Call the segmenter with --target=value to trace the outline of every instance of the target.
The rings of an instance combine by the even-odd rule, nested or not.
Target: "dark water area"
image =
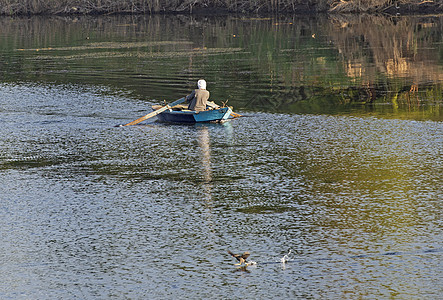
[[[354,16],[321,16],[315,17],[302,16],[271,18],[162,16],[56,18],[37,18],[21,19],[1,18],[1,45],[0,74],[2,81],[13,82],[22,81],[105,85],[131,92],[136,98],[154,102],[178,99],[194,88],[196,79],[204,76],[214,101],[227,101],[240,110],[287,113],[355,114],[421,120],[442,120],[443,16],[417,17],[389,17],[362,15]]]
[[[443,147],[442,100],[442,17],[308,17],[249,19],[233,17],[198,18],[181,16],[127,17],[89,18],[0,18],[0,283],[0,299],[224,299],[228,298],[271,299],[438,299],[442,294],[442,151]],[[138,126],[114,128],[150,112],[150,104],[178,99],[189,92],[201,76],[206,78],[213,101],[226,101],[245,117],[222,124],[168,125],[149,120]],[[237,253],[249,250],[256,265],[238,269],[227,250]],[[280,261],[291,250],[287,263]]]

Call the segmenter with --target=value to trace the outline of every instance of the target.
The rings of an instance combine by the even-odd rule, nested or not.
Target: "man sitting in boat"
[[[188,101],[189,102],[188,109],[192,111],[205,111],[206,109],[207,102],[209,98],[210,94],[206,89],[206,82],[204,79],[200,79],[197,83],[198,89],[195,89],[190,95],[186,96],[186,101]]]

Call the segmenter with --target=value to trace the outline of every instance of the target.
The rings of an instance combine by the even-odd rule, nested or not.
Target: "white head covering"
[[[204,79],[200,79],[197,84],[199,89],[206,89],[206,81]]]

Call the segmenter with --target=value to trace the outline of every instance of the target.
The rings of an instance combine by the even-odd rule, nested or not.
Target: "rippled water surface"
[[[43,53],[29,49],[68,46],[56,38],[58,28],[47,29],[47,39],[31,40],[13,28],[27,25],[31,34],[52,23],[41,21],[37,27],[22,20],[9,20],[9,30],[1,36],[9,41],[0,54],[3,74],[0,89],[0,299],[158,299],[203,298],[288,299],[436,299],[442,296],[442,162],[443,130],[438,62],[427,75],[413,73],[421,80],[417,91],[411,90],[413,62],[405,59],[404,74],[375,74],[375,65],[362,66],[363,77],[375,80],[375,91],[383,94],[370,105],[364,103],[370,95],[356,76],[339,85],[318,82],[322,70],[332,70],[325,55],[324,69],[317,69],[320,58],[312,58],[313,65],[299,65],[300,57],[294,55],[292,68],[304,71],[303,85],[318,84],[303,97],[298,83],[291,83],[280,58],[263,63],[272,75],[276,69],[286,74],[268,78],[249,55],[261,55],[266,43],[245,52],[246,45],[221,44],[208,56],[165,58],[153,66],[165,65],[163,74],[146,71],[149,61],[144,50],[140,50],[141,65],[133,64],[133,47],[123,49],[118,62],[108,58],[110,53],[87,62],[109,61],[107,70],[73,57],[94,51],[76,48],[82,53]],[[131,127],[113,127],[144,115],[163,92],[166,99],[178,99],[203,70],[212,76],[215,97],[221,100],[228,88],[251,85],[260,87],[256,102],[246,96],[253,88],[234,93],[234,110],[246,116],[223,124],[167,125],[152,121]],[[90,21],[67,22],[65,32],[75,32],[79,26],[92,37],[113,38],[132,27],[123,18],[112,33]],[[238,269],[227,250],[237,253],[249,250],[256,265]],[[176,47],[181,54],[184,46],[163,45],[151,49],[154,56]],[[196,34],[201,23],[190,22],[184,31]],[[304,34],[313,41],[310,30],[322,28],[314,21]],[[167,32],[176,32],[168,22],[158,21]],[[170,80],[166,80],[167,74],[187,68]],[[289,261],[283,264],[280,259],[290,251]],[[438,44],[431,36],[428,41],[435,48]],[[336,46],[330,33],[330,48]],[[58,41],[58,45],[48,44],[44,41]],[[221,40],[208,39],[213,45]],[[195,69],[190,61],[200,63]],[[55,55],[72,55],[62,59]],[[274,81],[263,83],[264,77]],[[215,87],[216,78],[222,87]]]
[[[146,103],[136,103],[122,95],[97,93],[96,87],[12,85],[2,84],[1,89],[2,108],[1,147],[1,267],[1,298],[140,298],[213,297],[276,298],[295,297],[308,298],[365,297],[434,298],[441,293],[441,174],[442,123],[318,115],[292,115],[259,113],[224,124],[181,126],[168,126],[155,123],[133,127],[116,128],[109,126],[121,122],[120,116]],[[227,249],[252,252],[251,259],[259,263],[244,270],[236,269],[227,253]],[[290,248],[293,252],[287,264],[277,263]],[[114,107],[113,115],[103,107]]]

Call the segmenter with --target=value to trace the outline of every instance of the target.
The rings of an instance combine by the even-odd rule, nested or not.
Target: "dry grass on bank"
[[[5,15],[61,14],[116,14],[120,13],[145,14],[164,12],[176,13],[185,12],[208,11],[212,12],[263,13],[272,12],[291,13],[334,12],[346,13],[355,12],[376,12],[387,11],[394,12],[398,10],[413,12],[428,11],[443,11],[443,1],[439,0],[0,0],[0,14]]]
[[[338,0],[333,2],[329,10],[335,12],[374,12],[385,11],[389,10],[393,12],[398,11],[407,11],[418,12],[423,11],[443,9],[443,2],[440,0]]]

